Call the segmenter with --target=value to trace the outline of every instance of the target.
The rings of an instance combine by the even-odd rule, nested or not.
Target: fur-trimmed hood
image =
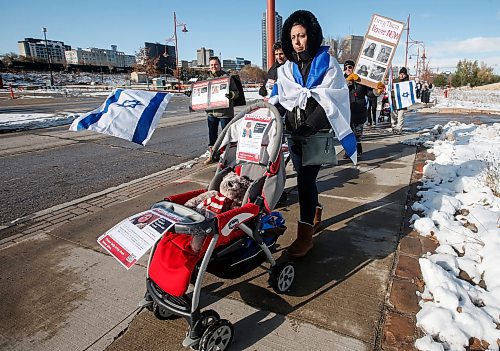
[[[307,51],[311,58],[315,56],[323,40],[323,36],[321,27],[315,15],[309,11],[305,10],[298,10],[291,14],[286,20],[283,25],[281,41],[283,51],[287,59],[295,62],[294,51],[290,35],[291,30],[294,24],[301,24],[306,28],[308,41],[307,46]]]

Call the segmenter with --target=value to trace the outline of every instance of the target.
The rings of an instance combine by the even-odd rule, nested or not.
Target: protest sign
[[[354,71],[361,77],[361,84],[375,88],[378,82],[383,81],[390,66],[404,28],[404,23],[393,20],[389,18],[374,14],[363,42],[362,48],[358,57]]]
[[[224,77],[220,78],[197,82],[192,85],[191,102],[191,110],[195,111],[202,110],[224,108],[229,107],[229,99],[227,99],[225,95],[229,92],[230,77]]]
[[[263,147],[265,131],[269,128],[272,117],[268,108],[261,108],[249,114],[245,115],[240,125],[239,136],[236,155],[237,160],[255,163],[259,163],[263,152],[262,147]]]
[[[97,241],[101,246],[120,262],[125,268],[130,269],[155,243],[165,233],[176,223],[184,219],[172,212],[171,213],[159,208],[156,208],[134,215],[124,220],[99,237]]]

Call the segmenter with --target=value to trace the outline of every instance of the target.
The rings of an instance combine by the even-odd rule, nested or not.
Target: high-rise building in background
[[[267,10],[263,15],[261,22],[262,30],[262,68],[267,71]],[[275,16],[275,38],[274,43],[281,40],[282,29],[283,21],[282,17],[276,11]]]
[[[50,53],[51,62],[56,63],[66,64],[65,51],[67,50],[71,50],[71,46],[65,44],[61,41],[38,39],[30,38],[26,38],[22,41],[18,41],[19,55],[26,57],[31,57],[35,59],[42,59],[48,62]]]
[[[197,50],[197,65],[201,67],[210,65],[209,64],[209,58],[214,56],[214,51],[211,49],[207,49],[203,47]]]

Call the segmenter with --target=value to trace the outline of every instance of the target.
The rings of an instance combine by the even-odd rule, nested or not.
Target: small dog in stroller
[[[152,207],[182,215],[184,220],[175,224],[153,247],[149,257],[146,281],[147,291],[141,305],[152,311],[158,319],[168,319],[174,316],[183,316],[188,324],[188,331],[182,345],[197,350],[227,350],[233,338],[233,328],[231,323],[213,310],[201,311],[199,306],[200,292],[204,275],[206,271],[222,277],[228,274],[241,274],[253,269],[266,260],[269,265],[268,269],[270,286],[279,294],[286,293],[292,285],[295,275],[294,263],[285,260],[279,263],[271,256],[276,250],[278,238],[286,229],[282,215],[273,211],[283,191],[285,183],[285,165],[282,148],[283,127],[281,117],[275,107],[265,102],[259,102],[248,107],[235,116],[222,132],[213,148],[211,158],[218,162],[216,172],[208,188],[170,196]],[[238,187],[242,186],[246,189],[242,198],[230,199],[232,205],[226,206],[226,197],[238,197],[227,190],[228,173]],[[207,199],[214,199],[216,209],[226,209],[220,211],[200,207],[207,205]],[[251,137],[242,137],[242,131],[251,123],[252,127]],[[194,283],[192,294],[186,294],[190,281]],[[207,211],[213,212],[206,217]],[[239,188],[238,196],[242,195]]]

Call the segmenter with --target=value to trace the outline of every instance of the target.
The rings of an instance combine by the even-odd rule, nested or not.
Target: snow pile
[[[455,108],[476,109],[496,111],[500,111],[500,90],[474,90],[463,88],[449,90],[447,99],[444,96],[444,90],[436,87],[431,94],[431,100],[437,100],[436,108]]]
[[[42,113],[34,113],[30,114],[0,114],[0,131],[6,131],[27,130],[51,127],[70,124],[76,118],[80,116],[78,114],[66,113],[62,115],[58,115]]]
[[[76,72],[72,73],[68,72],[53,72],[54,84],[57,85],[82,85],[99,84],[111,86],[121,86],[125,85],[127,79],[130,79],[130,75],[125,73],[121,74],[107,74],[82,72],[80,73]],[[12,84],[13,87],[29,87],[46,86],[46,82],[50,80],[50,72],[27,72],[25,73],[2,73],[2,77],[4,81],[5,86]]]
[[[424,166],[422,184],[417,195],[421,198],[411,206],[419,214],[412,217],[411,221],[415,231],[439,243],[435,254],[427,253],[419,261],[426,289],[420,295],[420,310],[417,315],[417,324],[427,335],[416,342],[418,350],[465,350],[471,348],[478,350],[499,350],[500,336],[500,234],[499,226],[500,210],[499,186],[500,177],[500,123],[488,126],[451,122],[442,127],[436,127],[415,141],[432,147],[429,151],[436,156]]]

